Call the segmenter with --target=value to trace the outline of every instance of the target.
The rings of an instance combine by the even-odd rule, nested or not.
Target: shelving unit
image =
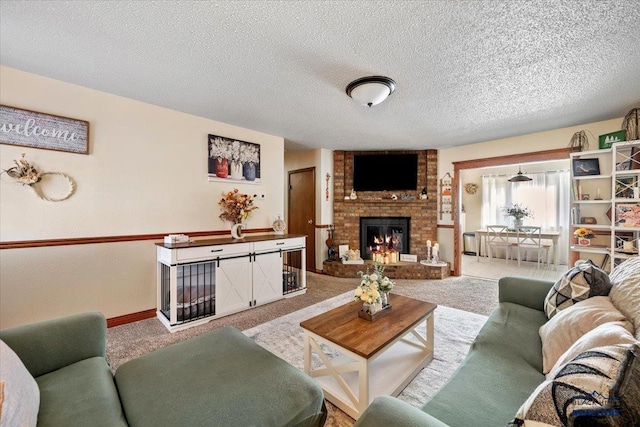
[[[439,217],[442,221],[444,214],[451,215],[452,213],[452,179],[451,175],[447,172],[439,181],[439,196],[440,200],[439,213]]]
[[[640,184],[640,140],[616,143],[609,149],[596,150],[571,154],[571,182],[572,186],[571,205],[571,234],[573,242],[570,247],[572,263],[581,258],[588,258],[608,270],[627,258],[637,256],[640,245],[640,197],[638,188]],[[575,243],[573,232],[581,226],[593,230],[596,235],[589,246],[581,246]]]

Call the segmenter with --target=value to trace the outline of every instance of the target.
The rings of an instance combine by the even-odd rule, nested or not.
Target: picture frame
[[[632,204],[620,204],[616,205],[616,224],[618,227],[629,228],[636,228],[640,227],[640,205],[634,203]]]
[[[620,171],[629,170],[631,169],[631,162],[632,161],[628,160],[616,164],[616,171]]]
[[[21,146],[33,148],[67,152],[79,154],[89,154],[89,121],[34,111],[6,105],[0,105],[0,144]]]
[[[208,148],[208,181],[228,182],[252,184],[260,184],[261,180],[261,162],[260,144],[209,134],[207,146]]]
[[[634,197],[633,193],[634,179],[633,177],[619,177],[615,179],[615,191],[614,198],[618,199],[622,198],[624,199],[628,198],[630,199]]]
[[[599,159],[596,158],[592,159],[574,159],[572,163],[573,175],[576,176],[587,176],[600,175]]]
[[[582,200],[585,201],[589,201],[590,199],[590,195],[588,194],[582,194]]]

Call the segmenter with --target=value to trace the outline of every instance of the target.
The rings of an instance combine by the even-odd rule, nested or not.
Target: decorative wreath
[[[465,191],[469,194],[475,194],[478,188],[478,185],[474,183],[469,183],[465,185]]]
[[[36,167],[24,159],[25,155],[23,152],[21,160],[14,160],[16,166],[2,171],[7,173],[8,176],[12,178],[20,184],[29,186],[39,198],[46,201],[55,202],[63,201],[67,199],[75,192],[76,186],[75,181],[69,176],[61,172],[39,172]],[[42,191],[37,184],[42,180],[42,177],[47,175],[55,175],[62,176],[69,183],[69,190],[64,196],[57,198],[47,197]]]

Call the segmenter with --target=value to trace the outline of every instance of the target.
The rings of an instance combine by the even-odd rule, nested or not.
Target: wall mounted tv
[[[353,182],[354,190],[359,191],[384,191],[417,190],[418,162],[418,153],[406,154],[392,153],[390,154],[358,154],[354,155],[354,173]]]

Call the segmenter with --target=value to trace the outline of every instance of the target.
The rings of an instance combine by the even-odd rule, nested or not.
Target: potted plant
[[[592,230],[589,229],[584,227],[583,227],[576,229],[573,234],[576,238],[577,236],[577,241],[578,245],[583,246],[589,246],[590,244],[590,239],[594,238],[595,236]]]

